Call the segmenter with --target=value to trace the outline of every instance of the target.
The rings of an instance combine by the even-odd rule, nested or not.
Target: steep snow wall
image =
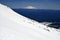
[[[42,24],[18,14],[18,13],[15,12],[11,9],[10,8],[4,5],[0,4],[0,40],[60,40],[60,32],[55,31],[55,29],[52,28],[49,28],[47,29],[47,26],[44,25]],[[52,31],[52,30],[54,30]],[[48,31],[47,31],[48,30]],[[50,32],[51,31],[51,32]]]

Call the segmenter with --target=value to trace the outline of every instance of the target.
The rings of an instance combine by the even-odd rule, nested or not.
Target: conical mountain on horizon
[[[30,19],[18,14],[18,13],[15,12],[10,8],[4,5],[0,4],[0,39],[3,40],[60,40],[60,32],[54,31],[56,30],[52,28],[48,28],[47,30],[47,26],[44,25],[35,21]],[[47,31],[48,30],[50,31]]]

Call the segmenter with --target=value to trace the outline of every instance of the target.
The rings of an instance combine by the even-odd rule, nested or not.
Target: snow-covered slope
[[[60,40],[60,32],[56,31],[56,29],[50,28],[42,24],[30,19],[18,14],[19,13],[14,12],[13,10],[8,7],[4,5],[0,4],[0,40]]]

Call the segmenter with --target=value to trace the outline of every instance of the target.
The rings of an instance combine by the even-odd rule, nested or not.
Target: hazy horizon
[[[35,9],[33,8],[38,9],[47,9],[56,10],[60,10],[60,0],[0,0],[0,3],[8,6],[12,8],[29,8],[30,7],[31,9]]]

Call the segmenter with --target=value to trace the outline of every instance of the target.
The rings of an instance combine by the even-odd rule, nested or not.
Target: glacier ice
[[[60,40],[60,32],[56,31],[56,29],[47,27],[47,26],[42,24],[30,19],[18,14],[18,13],[15,12],[10,8],[4,5],[0,4],[0,40]],[[48,30],[50,31],[47,31]]]

